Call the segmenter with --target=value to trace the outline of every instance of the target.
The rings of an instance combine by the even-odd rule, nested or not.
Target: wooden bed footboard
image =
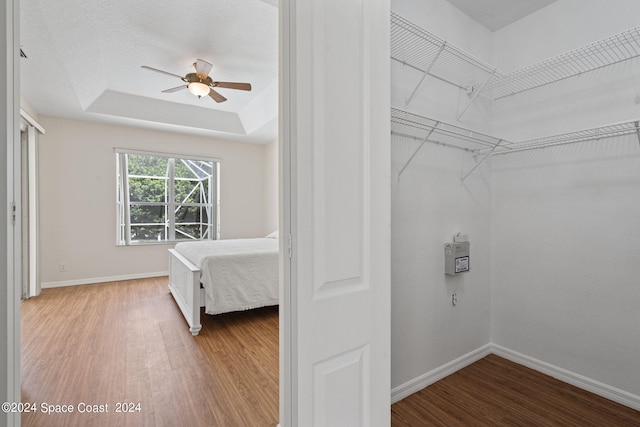
[[[169,249],[169,289],[189,325],[189,329],[193,336],[197,336],[202,327],[200,320],[200,307],[204,305],[204,301],[201,302],[200,281],[201,272],[199,268],[173,249]]]

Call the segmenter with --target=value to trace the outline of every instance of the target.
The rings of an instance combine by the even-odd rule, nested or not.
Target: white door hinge
[[[15,202],[12,202],[12,225],[15,225],[16,221],[16,210],[17,210]]]

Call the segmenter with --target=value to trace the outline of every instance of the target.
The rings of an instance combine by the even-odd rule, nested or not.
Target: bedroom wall
[[[265,217],[264,224],[264,236],[278,229],[279,225],[279,171],[278,167],[279,151],[279,141],[276,140],[268,144],[264,145],[264,202],[265,200],[264,213]]]
[[[391,141],[392,165],[391,188],[392,224],[391,261],[392,275],[391,298],[391,324],[392,360],[391,373],[392,399],[395,400],[432,382],[441,374],[440,368],[487,345],[490,341],[490,284],[491,226],[490,209],[491,191],[489,162],[476,170],[465,182],[461,182],[462,171],[468,171],[473,165],[473,158],[466,152],[427,143],[398,180],[398,173],[419,143],[412,139],[393,136]],[[392,10],[442,38],[482,58],[491,58],[491,33],[444,0],[414,1],[392,1]],[[405,101],[419,80],[420,74],[392,60],[392,106],[426,116],[455,123],[455,116],[468,98],[466,93],[433,79],[427,79],[411,103],[405,106]],[[456,277],[445,277],[443,243],[451,241],[456,232],[469,233],[471,245],[471,271]],[[490,105],[481,102],[468,110],[460,124],[484,132],[490,131],[489,115]],[[453,292],[457,293],[458,303],[454,308],[451,299]]]
[[[593,380],[635,396],[635,403],[640,402],[640,371],[637,364],[640,351],[640,288],[636,268],[640,255],[640,149],[636,135],[521,153],[493,159],[492,341],[496,344],[553,366]],[[494,130],[496,134],[518,140],[576,130],[640,118],[640,103],[636,100],[640,86],[640,62],[635,60],[494,103]],[[541,11],[495,33],[494,63],[500,68],[511,70],[636,26],[640,5],[637,1],[559,0]]]
[[[116,246],[115,171],[114,148],[120,148],[207,156],[221,159],[221,210],[220,221],[222,238],[261,237],[265,235],[265,193],[263,176],[265,167],[265,146],[216,140],[209,138],[114,125],[47,117],[40,117],[47,133],[40,138],[40,167],[39,171],[41,239],[41,279],[44,286],[79,283],[123,276],[135,277],[166,272],[168,268],[167,250],[171,245]],[[59,272],[59,263],[65,263],[67,272]]]

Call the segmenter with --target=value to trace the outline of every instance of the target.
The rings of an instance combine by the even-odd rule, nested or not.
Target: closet
[[[397,0],[390,22],[392,72],[391,149],[392,240],[392,400],[399,399],[492,352],[635,408],[640,408],[640,371],[636,370],[640,343],[640,310],[640,289],[634,267],[640,259],[640,62],[640,21],[631,17],[640,13],[640,4],[622,0],[610,2],[561,0],[507,28],[492,33],[442,0]],[[443,273],[443,245],[459,232],[470,236],[470,272],[448,278]]]

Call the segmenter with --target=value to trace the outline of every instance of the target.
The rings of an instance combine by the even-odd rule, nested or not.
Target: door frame
[[[6,259],[6,263],[0,264],[0,276],[6,284],[0,295],[1,304],[6,307],[6,315],[0,321],[0,327],[7,340],[1,355],[0,383],[5,382],[1,392],[3,402],[20,402],[21,396],[20,353],[20,294],[21,290],[20,273],[21,264],[20,249],[21,236],[15,234],[20,232],[20,207],[16,200],[16,191],[20,192],[20,173],[19,162],[16,162],[16,154],[20,152],[20,122],[19,39],[19,0],[9,0],[0,5],[0,18],[3,22],[4,31],[0,37],[2,45],[2,66],[0,72],[3,79],[0,99],[4,99],[0,112],[1,129],[6,130],[3,136],[4,146],[0,151],[0,161],[6,165],[6,174],[0,187],[0,221],[3,225],[0,235],[0,259]],[[20,413],[3,413],[0,417],[0,425],[13,426],[20,426]]]
[[[19,134],[20,100],[19,59],[19,0],[7,0],[2,7],[2,18],[5,22],[5,31],[2,42],[4,46],[3,62],[6,97],[6,102],[0,114],[0,119],[6,123],[5,141],[14,141],[1,151],[0,160],[7,164],[6,185],[0,188],[2,211],[0,220],[6,224],[6,232],[0,232],[0,258],[6,253],[7,263],[0,266],[0,277],[6,277],[7,286],[0,298],[7,308],[7,315],[0,323],[7,334],[6,352],[0,356],[5,362],[0,370],[0,379],[6,378],[6,389],[2,389],[3,401],[20,402],[20,309],[16,276],[14,268],[20,257],[14,257],[15,242],[14,229],[10,218],[16,181],[14,162],[14,152],[16,144],[20,144]],[[291,181],[295,174],[295,144],[289,144],[280,136],[279,140],[280,222],[281,277],[280,294],[282,305],[280,327],[281,350],[280,359],[280,422],[283,427],[292,427],[292,420],[297,419],[295,397],[299,393],[295,388],[298,369],[296,365],[297,346],[296,337],[297,314],[295,305],[296,289],[290,281],[297,268],[293,253],[291,229],[295,229],[296,219],[291,212],[291,201],[296,193],[296,182]],[[282,114],[282,97],[291,95],[292,84],[282,84],[294,80],[296,76],[291,74],[292,70],[288,65],[288,54],[279,68],[281,89],[280,94],[280,129],[291,133],[296,122],[292,110]],[[291,32],[295,30],[295,0],[280,0],[280,56],[286,48],[290,53]],[[8,413],[0,417],[0,425],[20,426],[20,415]],[[16,211],[16,226],[21,216]]]

